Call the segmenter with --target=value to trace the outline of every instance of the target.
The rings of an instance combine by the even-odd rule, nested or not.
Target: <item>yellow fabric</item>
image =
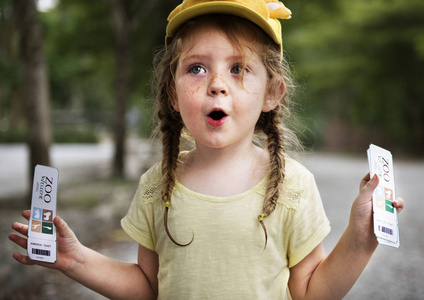
[[[286,163],[286,176],[283,194],[274,212],[263,220],[268,232],[268,244],[264,251],[264,233],[257,216],[261,214],[267,179],[263,179],[258,185],[242,194],[229,197],[212,197],[194,192],[177,182],[174,189],[170,206],[168,223],[169,229],[176,241],[183,244],[189,242],[194,234],[194,242],[186,247],[180,247],[173,244],[168,237],[163,226],[163,215],[166,207],[160,197],[161,172],[159,163],[141,177],[139,186],[128,213],[121,221],[122,227],[135,241],[159,254],[159,299],[289,299],[288,287],[289,268],[297,264],[321,242],[330,230],[329,222],[325,215],[320,197],[312,174],[294,160],[288,159]]]
[[[172,11],[168,17],[168,23],[166,31],[166,42],[183,23],[195,17],[208,14],[226,14],[233,15],[247,19],[259,26],[278,44],[282,47],[282,38],[281,25],[278,19],[289,19],[291,16],[291,11],[280,2],[276,0],[227,0],[223,1],[211,0],[185,0]]]

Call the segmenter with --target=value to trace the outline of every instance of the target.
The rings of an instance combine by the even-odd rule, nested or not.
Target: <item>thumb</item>
[[[379,179],[376,173],[370,180],[370,174],[368,173],[362,180],[360,186],[360,190],[359,197],[362,201],[366,202],[371,200],[373,193],[375,189],[378,185],[379,183]]]
[[[74,235],[73,231],[70,228],[64,220],[58,216],[56,216],[53,221],[57,231],[58,235],[62,237],[73,237]]]

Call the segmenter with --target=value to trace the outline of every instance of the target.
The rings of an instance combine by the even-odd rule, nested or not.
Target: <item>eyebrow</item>
[[[192,60],[203,59],[207,58],[208,55],[203,55],[193,54],[191,55],[183,56],[181,57],[181,61]]]

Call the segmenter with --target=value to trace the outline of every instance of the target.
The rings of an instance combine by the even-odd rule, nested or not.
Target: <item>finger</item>
[[[25,236],[29,235],[28,234],[28,226],[21,223],[15,222],[12,225],[12,229],[13,229],[18,232]]]
[[[27,256],[25,256],[19,253],[14,253],[13,256],[14,259],[18,262],[25,265],[34,265],[35,263]]]
[[[8,236],[11,241],[15,243],[21,247],[25,249],[27,249],[27,239],[23,237],[13,233],[12,233]]]
[[[362,179],[361,184],[361,193],[365,193],[367,194],[371,193],[371,196],[377,185],[378,187],[379,180],[378,176],[375,174],[370,180],[370,175],[369,173]]]
[[[379,180],[377,175],[373,176],[373,178],[369,179],[369,175],[368,174],[362,179],[361,184],[361,188],[357,198],[356,198],[355,202],[360,205],[369,205],[369,204],[372,200],[372,196],[375,189],[378,185]]]
[[[404,206],[404,200],[401,198],[397,198],[397,199],[393,201],[393,206],[397,208],[397,212],[399,213],[403,210]]]
[[[360,189],[362,189],[370,180],[370,173],[367,173],[363,178],[360,183]]]
[[[29,210],[25,210],[22,212],[22,216],[29,221],[31,213],[31,211]]]
[[[63,237],[67,237],[74,236],[74,234],[65,221],[58,216],[56,216],[53,221],[53,222],[56,227],[56,228],[58,235],[62,236]]]

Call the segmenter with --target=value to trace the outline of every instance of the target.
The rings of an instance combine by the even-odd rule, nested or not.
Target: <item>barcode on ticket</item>
[[[32,254],[44,256],[51,256],[51,251],[48,250],[38,249],[33,248],[32,250]]]
[[[379,231],[380,231],[387,234],[392,235],[394,234],[393,229],[382,226],[377,226],[379,227]]]

